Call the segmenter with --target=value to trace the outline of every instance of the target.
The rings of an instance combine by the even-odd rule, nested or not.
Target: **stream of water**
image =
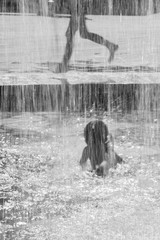
[[[159,40],[160,30],[159,24],[160,14],[151,14],[158,10],[158,2],[152,1],[140,1],[125,2],[130,8],[125,9],[115,1],[109,0],[107,6],[103,12],[108,12],[111,16],[87,15],[81,23],[85,30],[80,32],[76,31],[74,41],[71,32],[81,24],[74,18],[79,12],[71,12],[74,21],[69,24],[73,27],[66,32],[70,19],[67,2],[42,1],[34,2],[23,0],[13,4],[6,0],[0,8],[5,12],[0,15],[1,34],[0,39],[0,174],[0,240],[53,240],[69,239],[78,240],[93,239],[126,240],[141,239],[156,240],[160,239],[160,230],[159,226],[160,216],[160,88],[158,84],[143,84],[143,80],[148,76],[148,82],[158,80],[159,84],[159,74],[160,46]],[[88,122],[96,119],[102,120],[108,125],[110,133],[113,134],[115,151],[122,157],[125,163],[110,171],[106,178],[99,177],[88,171],[83,171],[78,163],[85,145],[84,136],[84,128]],[[108,63],[110,48],[95,43],[100,36],[119,45],[112,63]],[[62,62],[67,40],[69,50],[73,50],[68,63],[67,73],[57,72],[55,67]],[[97,39],[86,39],[91,32],[96,33]],[[91,0],[86,7],[91,14],[92,4]],[[123,13],[132,13],[137,16],[122,16]],[[62,11],[64,15],[55,15],[56,11]],[[115,73],[119,84],[114,84]],[[75,42],[71,49],[71,41]],[[16,11],[11,14],[9,9]],[[89,161],[87,165],[89,171],[90,167]],[[76,3],[71,0],[72,6]],[[115,17],[111,14],[120,14]]]

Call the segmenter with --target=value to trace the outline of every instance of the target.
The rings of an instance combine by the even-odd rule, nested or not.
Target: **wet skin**
[[[82,155],[80,160],[80,164],[83,170],[84,168],[85,170],[85,166],[88,159],[90,160],[91,166],[92,171],[96,171],[94,172],[99,176],[105,176],[107,175],[110,168],[115,167],[116,167],[117,163],[122,163],[123,161],[121,157],[114,151],[114,148],[112,142],[113,141],[112,137],[109,133],[107,125],[102,122],[104,121],[96,120],[88,123],[84,129],[84,135],[85,141],[87,145],[83,150]]]
[[[66,40],[67,40],[64,54],[62,62],[58,65],[57,72],[66,72],[68,69],[68,65],[73,51],[75,34],[79,29],[80,36],[85,39],[89,40],[101,45],[105,46],[109,51],[109,55],[108,62],[110,63],[114,58],[115,53],[118,49],[119,48],[117,44],[111,42],[99,35],[95,33],[88,31],[87,24],[86,26],[85,9],[85,0],[69,0],[68,3],[69,3],[70,11],[71,15],[68,27],[65,36],[66,34]]]

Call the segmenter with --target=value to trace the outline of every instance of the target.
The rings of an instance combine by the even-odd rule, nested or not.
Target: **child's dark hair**
[[[94,121],[92,121],[88,123],[84,129],[84,135],[85,141],[87,144],[88,145],[90,144],[90,140],[91,138],[93,142],[94,141],[95,145],[97,143],[105,144],[108,140],[108,137],[109,133],[107,125],[102,121],[98,120]]]
[[[83,150],[81,159],[80,160],[80,164],[83,170],[88,159],[90,159],[91,167],[95,172],[98,176],[105,176],[109,173],[108,172],[111,167],[116,167],[117,163],[122,163],[123,161],[121,157],[117,155],[114,151],[114,143],[112,135],[110,134],[109,133],[107,125],[102,121],[100,120],[93,120],[88,123],[84,129],[84,135],[85,141],[87,145]]]

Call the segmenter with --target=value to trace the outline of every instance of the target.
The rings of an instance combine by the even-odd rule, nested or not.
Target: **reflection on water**
[[[11,81],[7,82],[5,77],[1,78],[1,84],[17,84],[20,77],[27,76],[23,84],[27,84],[28,74],[32,75],[31,79],[36,82],[37,86],[2,86],[0,93],[0,107],[2,112],[0,118],[0,238],[10,240],[39,239],[89,239],[119,239],[139,239],[141,235],[143,239],[159,239],[160,179],[159,174],[160,160],[160,141],[159,86],[143,86],[133,85],[123,86],[95,84],[89,85],[85,84],[71,86],[64,76],[58,79],[55,86],[46,84],[46,79],[55,84],[54,73],[57,63],[61,63],[66,43],[65,34],[69,22],[69,18],[43,18],[35,16],[8,16],[1,15],[0,58],[0,71],[3,76],[10,74]],[[108,54],[102,46],[97,46],[76,34],[74,49],[70,50],[70,55],[71,59],[68,70],[75,70],[73,75],[79,82],[79,77],[75,72],[81,72],[84,80],[84,72],[109,72],[113,73],[128,72],[148,73],[159,72],[159,14],[148,17],[124,17],[92,16],[86,19],[87,28],[81,18],[81,24],[86,28],[81,31],[81,36],[89,39],[92,32],[118,44],[119,48],[112,64],[108,64]],[[78,163],[84,145],[83,130],[87,122],[96,118],[103,119],[108,126],[115,139],[115,151],[123,157],[125,164],[110,172],[109,176],[105,179],[96,177],[89,173],[82,173]],[[37,85],[42,77],[44,86]],[[71,43],[72,34],[70,33],[67,44]],[[101,75],[95,77],[98,82]],[[74,27],[70,21],[72,31]],[[46,78],[40,74],[45,73]],[[33,73],[38,73],[37,77]]]
[[[109,53],[105,48],[86,39],[82,39],[77,33],[75,36],[75,42],[69,66],[69,70],[73,69],[82,71],[109,71],[118,69],[124,71],[124,70],[128,71],[136,69],[147,71],[159,70],[159,29],[159,22],[160,14],[142,17],[137,16],[131,17],[121,16],[89,16],[86,21],[88,30],[102,36],[106,39],[119,45],[119,48],[112,63],[108,63]],[[56,64],[62,62],[66,41],[65,33],[69,23],[69,19],[65,18],[52,18],[32,16],[9,16],[1,15],[0,28],[1,26],[0,49],[1,53],[0,58],[0,70],[2,74],[9,73],[44,72],[54,73],[56,69]]]

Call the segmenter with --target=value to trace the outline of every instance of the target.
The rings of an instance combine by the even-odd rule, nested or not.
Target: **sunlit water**
[[[79,160],[84,146],[83,131],[85,124],[92,119],[97,118],[96,113],[90,113],[90,117],[80,116],[80,114],[65,114],[46,112],[42,113],[27,113],[19,114],[3,113],[1,116],[0,133],[1,155],[2,161],[7,164],[4,170],[1,168],[2,173],[0,179],[4,181],[1,189],[9,199],[5,204],[6,211],[5,216],[1,225],[1,239],[103,239],[107,236],[108,239],[159,239],[159,216],[160,212],[159,207],[160,173],[159,169],[160,165],[160,154],[159,119],[155,118],[154,114],[150,115],[150,121],[146,121],[144,113],[121,114],[103,115],[103,120],[109,127],[110,131],[115,138],[115,148],[118,154],[122,156],[126,163],[115,170],[111,170],[109,176],[105,179],[99,178],[87,172],[82,172],[79,164]],[[97,113],[99,117],[101,113]]]
[[[99,239],[160,239],[159,225],[160,217],[160,151],[159,104],[157,99],[159,92],[149,94],[144,89],[140,98],[140,110],[129,114],[115,113],[103,114],[91,112],[83,114],[67,114],[47,112],[15,114],[6,112],[1,113],[0,123],[1,169],[0,204],[6,200],[0,215],[2,221],[0,225],[0,238],[12,240],[44,239]],[[118,72],[119,79],[121,72],[142,72],[142,80],[146,72],[159,71],[159,20],[160,16],[158,15],[143,17],[124,17],[120,16],[110,17],[88,16],[87,25],[89,30],[93,31],[118,44],[119,48],[115,56],[115,60],[112,64],[108,64],[108,51],[102,47],[80,38],[79,34],[76,35],[74,49],[69,68],[71,72],[70,78],[79,81],[79,77],[87,79],[89,75],[77,75],[76,71],[97,72]],[[28,84],[28,75],[37,85],[43,77],[44,84],[47,80],[55,82],[53,75],[55,68],[55,63],[61,62],[65,46],[65,33],[69,20],[68,18],[55,19],[32,16],[0,16],[1,33],[0,42],[0,70],[4,85],[9,77],[8,84],[17,84],[19,79],[24,78],[23,84]],[[111,169],[110,173],[105,179],[99,178],[90,173],[82,171],[79,165],[79,160],[84,146],[83,131],[85,123],[100,116],[109,127],[115,139],[115,151],[123,157],[125,164],[115,170]],[[92,74],[93,81],[101,80],[100,73],[98,77]],[[153,100],[153,113],[150,112],[151,96]],[[129,80],[120,78],[121,82]]]
[[[159,40],[159,21],[160,17],[159,13],[154,15],[144,16],[87,16],[87,26],[89,31],[96,33],[102,36],[112,42],[119,45],[119,48],[115,55],[114,61],[110,64],[108,62],[109,52],[105,47],[80,37],[78,31],[76,34],[74,44],[73,53],[70,61],[69,70],[84,71],[100,71],[105,72],[116,71],[120,72],[129,71],[142,71],[148,72],[159,71],[160,47]],[[0,58],[0,68],[1,74],[36,73],[55,73],[56,64],[61,62],[63,57],[66,41],[65,33],[67,29],[69,22],[68,16],[63,18],[55,18],[32,16],[15,16],[1,15],[0,18],[1,19],[0,24],[2,33],[0,39],[0,49],[1,53]]]

